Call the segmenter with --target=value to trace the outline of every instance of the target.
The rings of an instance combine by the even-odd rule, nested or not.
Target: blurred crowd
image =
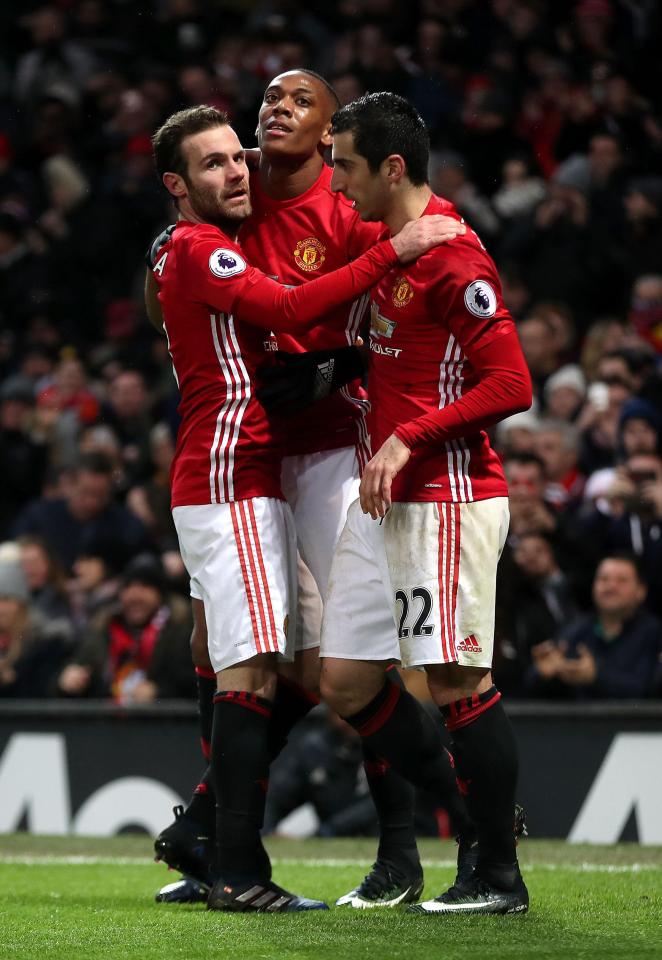
[[[0,697],[111,697],[122,704],[195,694],[189,651],[190,616],[185,576],[169,511],[168,475],[177,427],[177,394],[164,340],[148,327],[142,303],[145,248],[174,215],[153,172],[150,135],[173,109],[206,102],[228,110],[243,142],[252,147],[261,92],[269,78],[290,67],[307,66],[329,78],[344,103],[367,91],[386,89],[407,95],[427,120],[433,148],[430,183],[465,215],[496,259],[534,381],[534,407],[497,427],[494,437],[510,483],[512,524],[499,575],[495,672],[498,685],[513,698],[638,698],[662,695],[662,358],[662,14],[656,0],[343,0],[337,3],[200,0],[62,0],[41,5],[5,0],[0,15]]]

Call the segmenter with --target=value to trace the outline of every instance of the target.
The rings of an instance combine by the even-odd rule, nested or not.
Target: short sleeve
[[[192,298],[225,313],[232,313],[236,302],[247,289],[265,277],[261,271],[249,265],[239,247],[214,228],[199,229],[187,244],[184,268],[187,283],[189,284]]]
[[[430,289],[430,310],[444,319],[444,324],[448,326],[462,347],[466,349],[480,349],[496,338],[515,331],[515,325],[503,301],[501,286],[495,265],[487,253],[470,241],[458,239],[436,249],[433,257],[429,257],[432,270]]]

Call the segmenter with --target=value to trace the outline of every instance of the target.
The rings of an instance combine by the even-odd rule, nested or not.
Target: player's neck
[[[393,196],[390,210],[384,221],[390,229],[392,234],[398,233],[407,222],[420,218],[429,203],[432,192],[428,184],[417,186],[409,186]]]
[[[270,160],[263,152],[259,169],[260,184],[263,191],[270,198],[276,200],[286,200],[295,198],[306,192],[318,179],[324,165],[323,158],[317,153],[302,161],[298,159],[289,161],[279,162]]]
[[[232,240],[236,240],[243,221],[239,221],[235,219],[220,219],[211,225],[216,227],[224,233]],[[200,224],[210,223],[210,221],[200,217],[189,205],[185,208],[181,206],[178,219],[187,221],[191,223]]]

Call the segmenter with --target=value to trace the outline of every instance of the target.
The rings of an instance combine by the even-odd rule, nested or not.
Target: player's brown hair
[[[201,105],[179,111],[170,116],[152,137],[153,150],[156,169],[160,178],[167,172],[175,172],[187,180],[187,166],[181,147],[182,141],[188,137],[212,128],[226,125],[230,122],[226,113],[208,105]]]

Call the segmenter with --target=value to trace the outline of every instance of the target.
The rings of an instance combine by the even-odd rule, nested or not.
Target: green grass
[[[301,915],[232,915],[207,913],[201,906],[167,906],[154,904],[153,894],[160,885],[177,876],[150,861],[150,843],[145,838],[123,837],[101,840],[82,838],[38,838],[21,835],[0,838],[0,960],[60,960],[135,960],[206,960],[221,957],[255,960],[329,960],[446,958],[450,960],[528,958],[662,958],[662,850],[625,844],[604,848],[526,841],[521,847],[521,860],[531,895],[530,914],[517,917],[452,918],[408,916],[400,910],[360,912],[339,910]],[[275,877],[283,886],[330,901],[352,887],[366,870],[375,847],[371,840],[307,841],[272,840],[269,845],[275,864]],[[425,840],[421,845],[426,864],[426,894],[434,896],[452,881],[454,845]]]

